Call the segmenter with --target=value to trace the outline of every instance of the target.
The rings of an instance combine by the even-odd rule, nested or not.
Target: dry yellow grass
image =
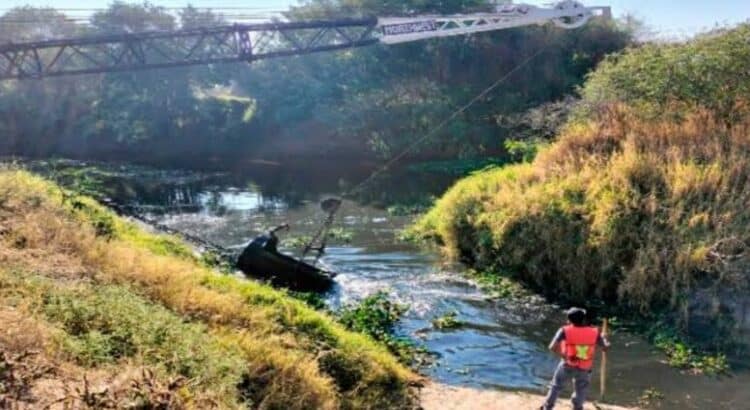
[[[33,313],[22,307],[0,306],[0,323],[3,327],[0,336],[0,409],[38,409],[61,410],[89,408],[121,408],[138,404],[139,395],[149,396],[151,404],[168,404],[170,409],[214,408],[217,396],[210,393],[201,397],[196,397],[190,402],[181,397],[177,389],[170,389],[168,380],[160,380],[149,368],[133,366],[127,363],[93,369],[81,367],[64,359],[54,345],[54,340],[60,335],[60,330],[34,317]]]
[[[47,181],[16,169],[0,170],[0,260],[6,273],[14,275],[42,275],[60,284],[77,283],[125,286],[191,321],[208,324],[212,337],[241,350],[248,368],[237,392],[257,408],[311,409],[362,408],[404,408],[412,405],[413,398],[408,385],[417,379],[384,349],[365,336],[348,332],[330,318],[264,285],[221,275],[202,266],[194,260],[189,249],[174,238],[149,234],[118,218],[89,199],[69,196]],[[339,360],[324,360],[334,354]]]
[[[460,181],[440,199],[434,209],[413,227],[415,234],[439,240],[449,255],[483,268],[510,272],[539,291],[584,305],[594,298],[650,312],[663,309],[678,313],[685,329],[697,323],[731,327],[731,316],[723,302],[739,296],[748,289],[747,254],[750,213],[750,118],[742,117],[730,125],[707,110],[696,109],[677,118],[667,115],[649,119],[626,107],[613,105],[588,122],[569,125],[560,138],[531,163],[483,172]],[[695,307],[701,308],[701,315],[692,315]]]

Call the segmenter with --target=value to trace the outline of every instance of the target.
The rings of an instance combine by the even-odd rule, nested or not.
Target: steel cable
[[[363,188],[381,174],[386,171],[393,165],[404,157],[421,144],[433,136],[444,127],[453,120],[506,81],[510,77],[528,64],[542,53],[549,46],[545,45],[543,46],[485,89],[467,103],[456,110],[449,116],[425,134],[411,143],[402,151],[376,170],[359,184],[343,193],[341,197],[346,197]]]

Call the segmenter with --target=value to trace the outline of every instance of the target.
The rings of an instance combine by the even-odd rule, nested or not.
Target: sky
[[[583,0],[584,5],[611,6],[615,16],[631,14],[643,21],[655,34],[666,37],[682,37],[713,28],[717,25],[731,25],[750,20],[750,0]],[[217,7],[221,8],[234,7],[250,7],[265,11],[278,11],[286,9],[290,5],[298,4],[298,0],[149,0],[153,4],[166,7],[181,7],[189,3],[197,7]],[[0,0],[0,13],[8,8],[22,5],[47,6],[61,9],[66,8],[102,8],[107,6],[112,0]],[[525,3],[540,5],[550,3],[550,0],[526,0]]]

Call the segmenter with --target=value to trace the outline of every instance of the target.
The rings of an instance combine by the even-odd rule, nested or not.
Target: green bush
[[[107,238],[113,238],[116,234],[116,230],[115,221],[111,212],[109,212],[100,207],[92,205],[92,204],[75,195],[69,197],[70,205],[72,209],[83,215],[85,219],[91,223],[97,235]]]
[[[434,318],[431,322],[434,328],[441,330],[449,329],[453,329],[461,327],[463,323],[457,319],[458,312],[453,311],[445,314],[439,317]]]
[[[539,148],[540,142],[532,140],[516,140],[510,139],[505,141],[504,146],[512,159],[518,162],[531,162],[535,157]]]
[[[409,339],[395,336],[394,329],[403,314],[408,310],[408,306],[391,302],[387,292],[381,291],[365,298],[357,304],[345,305],[338,313],[338,320],[348,329],[366,334],[383,344],[403,362],[412,362],[420,351]]]
[[[582,90],[583,102],[582,109],[589,112],[603,103],[617,102],[643,108],[645,112],[656,115],[669,111],[671,115],[680,114],[674,111],[675,105],[686,107],[700,106],[710,109],[728,121],[735,121],[740,113],[748,110],[747,99],[750,94],[750,82],[747,78],[747,63],[750,59],[750,48],[748,44],[750,37],[750,24],[743,24],[731,30],[720,30],[700,36],[696,39],[684,44],[648,44],[628,49],[624,52],[608,56],[590,76]]]
[[[711,353],[703,351],[699,348],[692,347],[688,342],[685,342],[675,330],[668,327],[660,326],[651,329],[647,332],[656,347],[663,351],[667,356],[668,362],[671,366],[692,371],[692,372],[713,375],[727,373],[731,367],[725,354],[719,353]]]
[[[363,299],[359,304],[346,306],[341,309],[339,313],[339,319],[342,324],[351,329],[365,333],[379,340],[389,336],[393,333],[394,327],[408,307],[394,303],[389,300],[388,293],[381,291]]]
[[[353,232],[343,228],[337,227],[338,228],[333,228],[328,231],[328,236],[329,240],[334,242],[341,243],[350,243],[353,237]]]
[[[467,275],[473,279],[486,291],[496,298],[507,298],[518,297],[529,294],[528,290],[524,289],[522,285],[517,281],[509,277],[508,275],[501,272],[484,270],[483,271],[469,270]]]
[[[312,292],[290,291],[286,291],[290,296],[295,298],[304,302],[309,306],[317,310],[323,310],[327,308],[327,305],[324,298],[318,293]]]
[[[297,248],[302,249],[312,240],[312,236],[306,235],[301,236],[289,237],[282,240],[281,245],[288,248]]]

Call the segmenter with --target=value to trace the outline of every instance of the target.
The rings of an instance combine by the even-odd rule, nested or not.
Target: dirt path
[[[503,410],[507,409],[516,410],[527,410],[538,409],[543,401],[543,397],[526,393],[520,393],[490,390],[481,390],[469,388],[449,386],[436,383],[428,383],[421,391],[421,404],[424,410]],[[585,410],[635,410],[616,406],[588,404]],[[567,400],[561,399],[555,409],[568,410],[572,408]]]

